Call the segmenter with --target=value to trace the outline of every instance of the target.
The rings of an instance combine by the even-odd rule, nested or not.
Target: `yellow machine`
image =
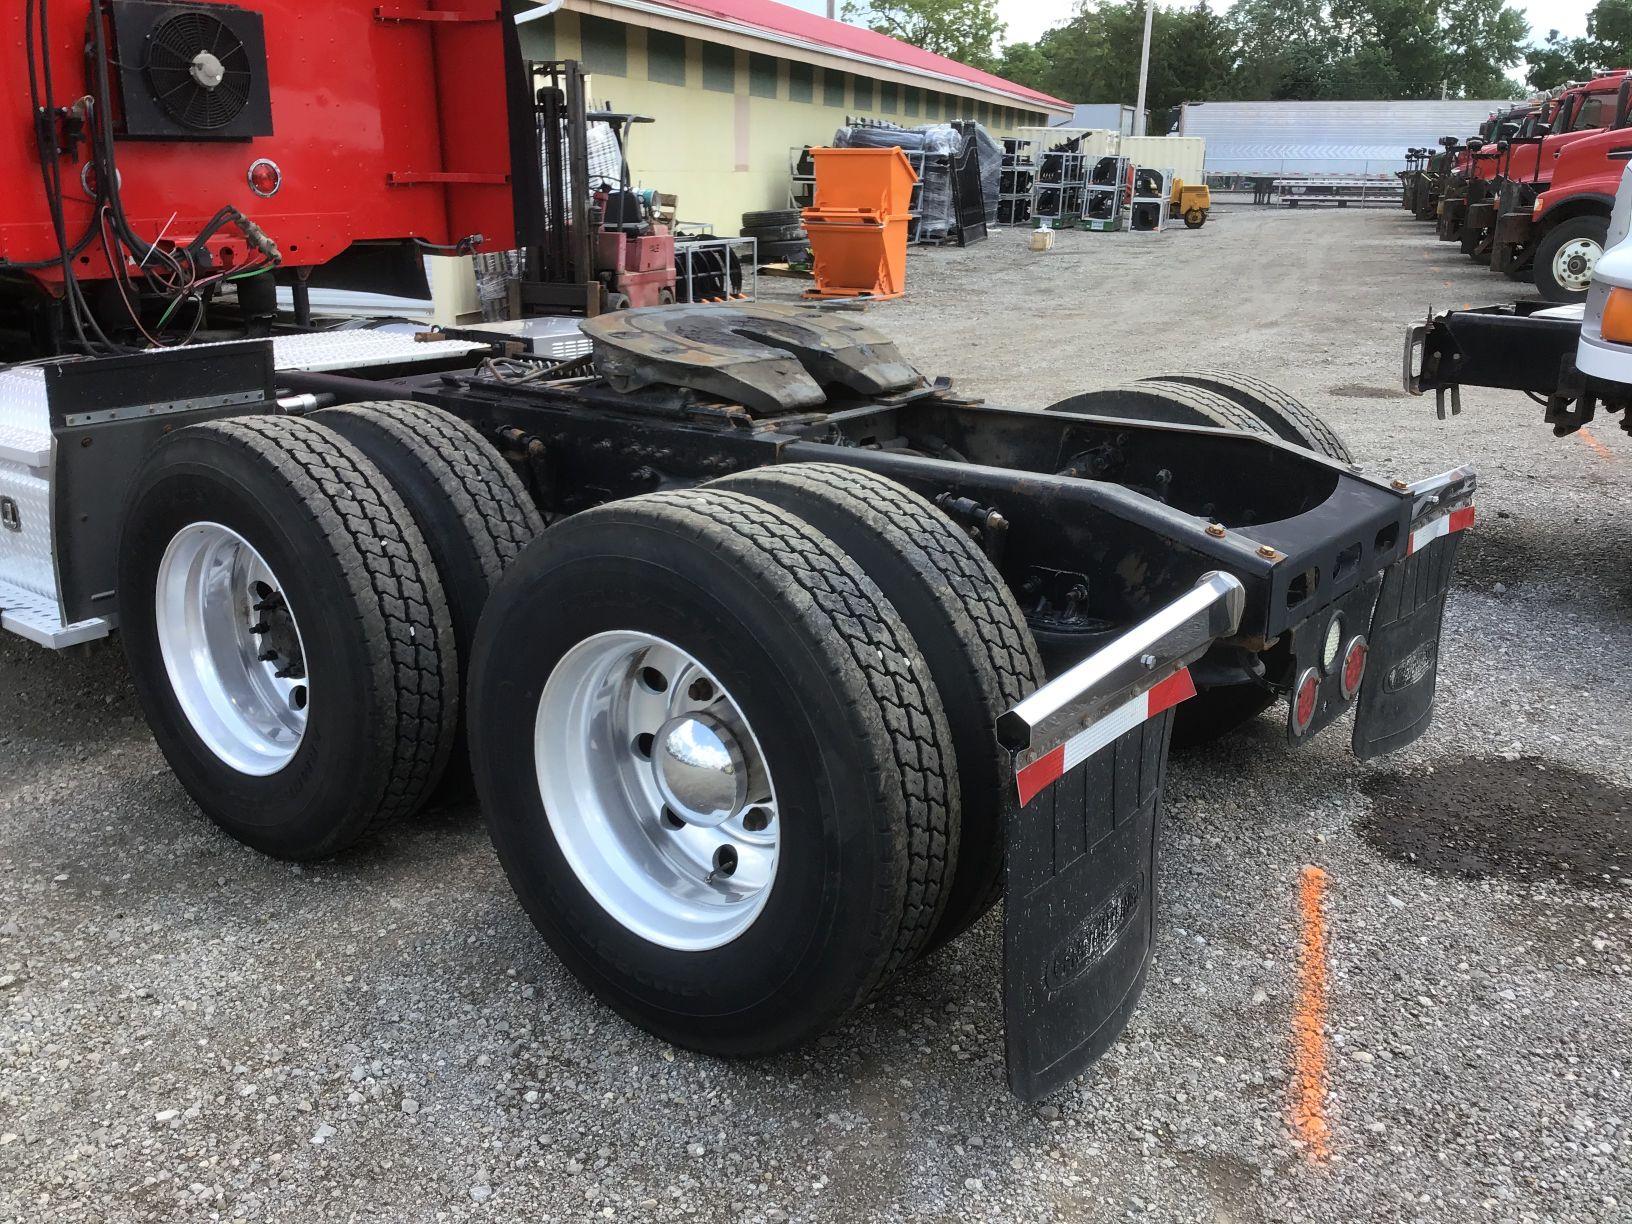
[[[1198,229],[1204,225],[1210,211],[1211,202],[1210,189],[1204,184],[1193,184],[1174,177],[1170,200],[1170,215],[1182,217],[1187,228]]]

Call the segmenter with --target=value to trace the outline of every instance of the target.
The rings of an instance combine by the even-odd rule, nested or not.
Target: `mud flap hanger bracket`
[[[1001,744],[1013,754],[1017,776],[1134,700],[1182,672],[1218,640],[1237,633],[1245,606],[1245,588],[1233,575],[1214,570],[1204,575],[1194,588],[1038,690],[999,718],[996,731]]]

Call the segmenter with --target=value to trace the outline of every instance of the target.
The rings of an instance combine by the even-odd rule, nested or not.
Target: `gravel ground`
[[[14,1220],[799,1220],[867,1218],[1049,1220],[1627,1219],[1632,1210],[1632,949],[1624,679],[1632,670],[1632,570],[1621,534],[1632,443],[1602,422],[1593,441],[1553,438],[1521,395],[1471,392],[1452,422],[1397,392],[1402,329],[1430,307],[1510,297],[1510,284],[1474,267],[1399,211],[1218,211],[1200,233],[1062,236],[1056,252],[1033,256],[1014,232],[975,248],[914,254],[910,298],[871,315],[921,366],[998,400],[1042,405],[1080,389],[1179,367],[1227,365],[1275,380],[1331,419],[1371,471],[1417,477],[1469,459],[1482,471],[1481,528],[1468,538],[1450,615],[1437,728],[1403,755],[1362,766],[1337,733],[1295,753],[1267,717],[1230,741],[1173,763],[1156,965],[1127,1036],[1076,1087],[1037,1109],[1015,1103],[1003,1086],[998,923],[990,919],[816,1049],[772,1061],[736,1066],[672,1050],[600,1009],[551,957],[510,896],[473,809],[437,810],[337,863],[294,869],[238,848],[201,819],[169,773],[136,713],[121,654],[107,643],[57,657],[7,637],[0,649],[0,1217]],[[1327,873],[1331,1159],[1315,1161],[1287,1122],[1302,871]]]

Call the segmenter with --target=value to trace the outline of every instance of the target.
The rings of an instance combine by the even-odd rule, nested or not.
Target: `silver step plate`
[[[113,626],[109,620],[100,618],[69,624],[62,623],[56,602],[0,578],[0,628],[52,649],[62,649],[108,636]]]

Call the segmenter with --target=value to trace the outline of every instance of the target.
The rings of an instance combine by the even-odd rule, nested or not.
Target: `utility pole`
[[[1146,101],[1151,44],[1153,11],[1155,0],[1146,0],[1146,6],[1137,98],[1134,120],[1134,135],[1141,136],[1146,135]]]
[[[837,20],[837,0],[827,0],[826,6],[828,19],[833,20]]]

